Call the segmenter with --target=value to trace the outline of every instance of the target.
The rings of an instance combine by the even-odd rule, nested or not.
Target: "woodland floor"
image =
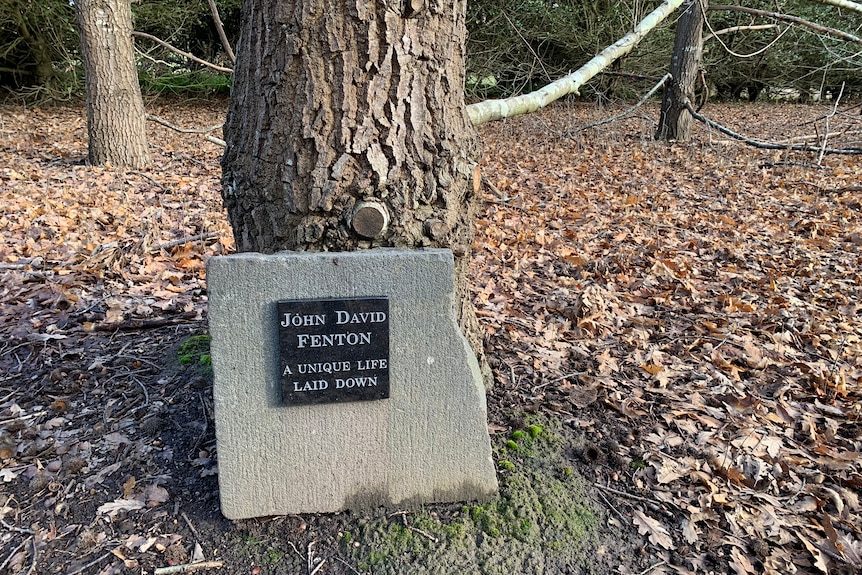
[[[857,573],[862,567],[860,506],[862,429],[862,157],[756,150],[698,124],[691,145],[652,142],[657,106],[642,107],[630,118],[594,129],[577,130],[623,109],[564,102],[547,111],[482,127],[485,190],[472,270],[475,298],[496,380],[489,401],[489,424],[499,459],[511,434],[533,416],[556,422],[573,438],[565,460],[585,482],[600,521],[590,564],[545,573]],[[234,246],[219,199],[219,148],[197,135],[180,134],[151,123],[152,168],[137,171],[85,166],[85,117],[81,108],[0,108],[0,522],[0,573],[144,573],[201,559],[224,563],[218,573],[357,573],[364,570],[343,534],[368,519],[360,514],[274,518],[231,523],[220,516],[210,378],[190,337],[206,333],[205,262]],[[799,105],[707,105],[706,115],[754,138],[818,145],[861,147],[861,107]],[[149,109],[185,127],[220,123],[225,103],[159,101]],[[430,506],[421,512],[447,522],[463,511],[459,506]],[[404,525],[417,511],[382,517]]]

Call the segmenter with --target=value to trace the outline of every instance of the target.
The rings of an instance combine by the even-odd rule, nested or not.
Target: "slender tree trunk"
[[[464,98],[465,0],[388,2],[326,0],[245,0],[243,7],[232,96],[224,132],[227,147],[223,159],[223,195],[238,250],[269,253],[280,250],[344,251],[381,246],[451,248],[456,257],[456,284],[463,328],[482,364],[482,337],[470,303],[466,277],[476,213],[478,138],[466,114]]]
[[[685,100],[694,101],[694,93],[700,66],[703,45],[702,32],[707,0],[686,0],[682,8],[682,14],[678,22],[669,72],[673,79],[665,86],[659,123],[655,139],[687,141],[691,138],[692,117],[684,105]]]
[[[47,85],[55,75],[49,45],[44,36],[40,34],[38,29],[33,29],[32,23],[25,6],[16,0],[12,0],[10,7],[12,17],[16,19],[19,37],[30,47],[30,54],[34,62],[34,74],[37,85]]]
[[[132,20],[130,0],[75,0],[86,80],[89,159],[92,164],[101,165],[107,163],[117,166],[142,167],[149,162],[145,114],[135,63],[132,35]]]

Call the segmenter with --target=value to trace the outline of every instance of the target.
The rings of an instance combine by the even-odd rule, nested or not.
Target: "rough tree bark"
[[[146,136],[145,113],[135,64],[132,34],[132,18],[130,0],[75,0],[76,14],[80,34],[83,60],[86,78],[87,110],[89,145],[89,162],[98,165],[109,163],[116,166],[142,167],[150,162]]]
[[[694,101],[694,93],[701,61],[703,41],[702,32],[707,0],[685,0],[682,9],[682,14],[678,22],[669,72],[672,78],[665,88],[661,108],[659,123],[655,139],[687,141],[691,138],[692,118],[685,105],[685,100]]]
[[[469,298],[466,276],[476,212],[478,138],[464,108],[465,0],[350,1],[328,0],[246,0],[243,5],[232,96],[224,129],[226,148],[223,160],[223,196],[238,250],[271,253],[279,250],[344,251],[381,246],[450,248],[456,256],[456,285],[462,329],[482,361],[482,338]],[[491,374],[485,367],[486,383]]]

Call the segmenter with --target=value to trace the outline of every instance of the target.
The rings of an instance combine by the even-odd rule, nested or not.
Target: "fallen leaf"
[[[647,516],[637,509],[633,514],[633,521],[641,535],[648,535],[650,542],[665,549],[670,549],[674,548],[673,540],[665,527],[658,521]]]
[[[144,503],[142,501],[135,499],[119,499],[106,503],[97,508],[97,512],[100,514],[106,514],[112,517],[121,511],[127,511],[140,509],[144,507]]]

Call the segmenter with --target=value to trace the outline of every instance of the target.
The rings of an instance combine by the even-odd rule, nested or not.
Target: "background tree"
[[[86,80],[88,136],[89,140],[89,162],[99,165],[109,163],[122,166],[141,167],[150,162],[146,136],[146,118],[135,63],[132,36],[132,20],[130,0],[75,0]]]
[[[710,32],[731,29],[731,34],[714,36],[705,52],[704,65],[711,88],[721,98],[737,99],[744,95],[752,102],[763,93],[785,95],[788,87],[798,92],[801,100],[824,97],[829,93],[836,93],[844,83],[844,94],[859,93],[862,86],[862,61],[858,47],[862,18],[859,6],[848,2],[827,0],[817,3],[807,0],[790,0],[779,7],[773,2],[759,0],[740,5],[710,5],[707,22]]]
[[[74,22],[74,8],[67,2],[52,0],[6,0],[0,3],[0,85],[16,91],[28,90],[33,87],[56,89],[55,97],[62,97],[70,92],[65,88],[76,83],[74,76],[69,74],[75,67],[61,65],[72,61],[70,55],[77,53],[77,35]]]
[[[678,22],[669,72],[671,76],[670,81],[666,83],[662,101],[659,123],[655,137],[661,139],[686,141],[690,139],[692,118],[685,104],[694,101],[695,86],[699,76],[703,42],[702,33],[706,0],[686,0],[682,7],[682,14]]]

